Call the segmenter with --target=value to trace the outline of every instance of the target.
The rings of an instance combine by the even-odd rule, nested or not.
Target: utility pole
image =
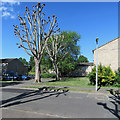
[[[99,38],[96,38],[96,92],[98,89],[98,42]]]

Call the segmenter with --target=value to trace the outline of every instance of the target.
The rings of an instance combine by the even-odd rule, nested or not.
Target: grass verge
[[[95,86],[91,85],[90,84],[89,78],[87,77],[78,77],[74,78],[64,78],[60,81],[56,81],[52,82],[49,81],[49,82],[33,83],[31,84],[34,85],[46,85],[50,86],[48,85],[53,86],[62,86],[65,87],[63,86],[68,87],[79,87],[83,88],[81,87],[86,88],[84,87],[89,88],[95,88]],[[110,86],[106,86],[108,87],[100,87],[103,88],[107,88],[116,89],[119,87]]]
[[[18,83],[22,81],[0,81],[0,83],[14,83],[18,82]]]
[[[92,92],[92,90],[86,89],[78,89],[74,88],[76,89],[72,88],[63,88],[53,87],[49,87],[46,89],[51,90],[64,90],[75,91],[79,91]],[[41,88],[42,90],[43,87],[30,86],[26,86],[23,88],[31,88],[40,89]]]
[[[59,81],[49,82],[51,81],[47,82],[37,83],[31,83],[34,85],[46,85],[59,86],[73,87],[93,87],[95,86],[91,86],[88,78],[86,77],[80,77],[76,78],[64,78],[63,80]]]

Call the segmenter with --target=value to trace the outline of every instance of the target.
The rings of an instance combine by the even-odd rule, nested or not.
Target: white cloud
[[[2,17],[6,17],[4,18],[8,17],[12,19],[14,19],[16,17],[16,13],[14,11],[14,6],[20,5],[20,2],[19,2],[15,0],[1,0],[2,4],[2,6],[0,6],[0,13],[2,10]]]
[[[15,15],[14,15],[7,11],[3,11],[5,12],[2,12],[2,17],[6,17],[4,18],[9,17],[12,19],[15,19]]]
[[[6,17],[11,15],[10,12],[5,11],[3,12],[2,13],[2,17]]]
[[[5,10],[3,11],[7,10],[7,7],[1,6],[0,9],[0,11]]]

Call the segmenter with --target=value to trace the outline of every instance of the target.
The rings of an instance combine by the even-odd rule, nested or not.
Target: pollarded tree
[[[24,17],[22,17],[19,15],[18,14],[19,19],[21,22],[19,26],[17,25],[13,25],[14,27],[14,32],[19,38],[21,42],[16,44],[19,45],[19,48],[22,47],[28,55],[34,57],[35,63],[35,82],[40,82],[41,80],[41,74],[40,65],[43,53],[47,42],[50,36],[56,32],[57,31],[59,31],[59,29],[55,29],[59,26],[56,19],[58,18],[54,16],[56,15],[52,15],[52,20],[48,15],[48,19],[46,21],[45,18],[45,13],[43,11],[43,7],[46,5],[44,4],[38,3],[37,5],[33,6],[33,11],[31,14],[28,8],[27,6],[26,9],[24,13]],[[49,28],[48,26],[49,24]],[[47,31],[49,32],[46,32]]]
[[[69,51],[66,52],[64,51],[66,44],[63,40],[64,39],[64,35],[56,34],[57,35],[52,35],[48,41],[46,47],[46,52],[47,52],[49,57],[53,64],[55,70],[56,76],[56,80],[59,80],[59,71],[58,66],[60,62],[65,56],[68,52]]]

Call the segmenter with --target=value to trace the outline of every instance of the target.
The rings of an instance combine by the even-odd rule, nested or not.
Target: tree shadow
[[[66,97],[67,94],[66,93],[70,90],[65,89],[65,90],[58,89],[54,90],[53,87],[42,87],[44,88],[40,88],[37,90],[26,92],[23,93],[15,97],[9,98],[10,99],[0,101],[0,104],[1,108],[4,107],[8,107],[16,105],[23,104],[25,103],[34,101],[46,98],[53,96],[54,96],[58,97],[59,95],[64,94]],[[31,99],[32,96],[37,96],[35,95],[40,95],[40,97]],[[23,99],[26,98],[31,98],[27,100],[25,100]],[[45,94],[49,93],[48,94],[48,95]]]
[[[117,94],[115,93],[117,92],[112,89],[106,91],[109,91],[112,96],[110,96],[108,97],[112,100],[110,101],[115,107],[116,108],[112,108],[108,107],[107,103],[98,102],[97,104],[103,106],[104,108],[105,109],[112,113],[113,115],[120,119],[120,98],[119,94]],[[120,93],[120,90],[116,90],[119,91]]]

